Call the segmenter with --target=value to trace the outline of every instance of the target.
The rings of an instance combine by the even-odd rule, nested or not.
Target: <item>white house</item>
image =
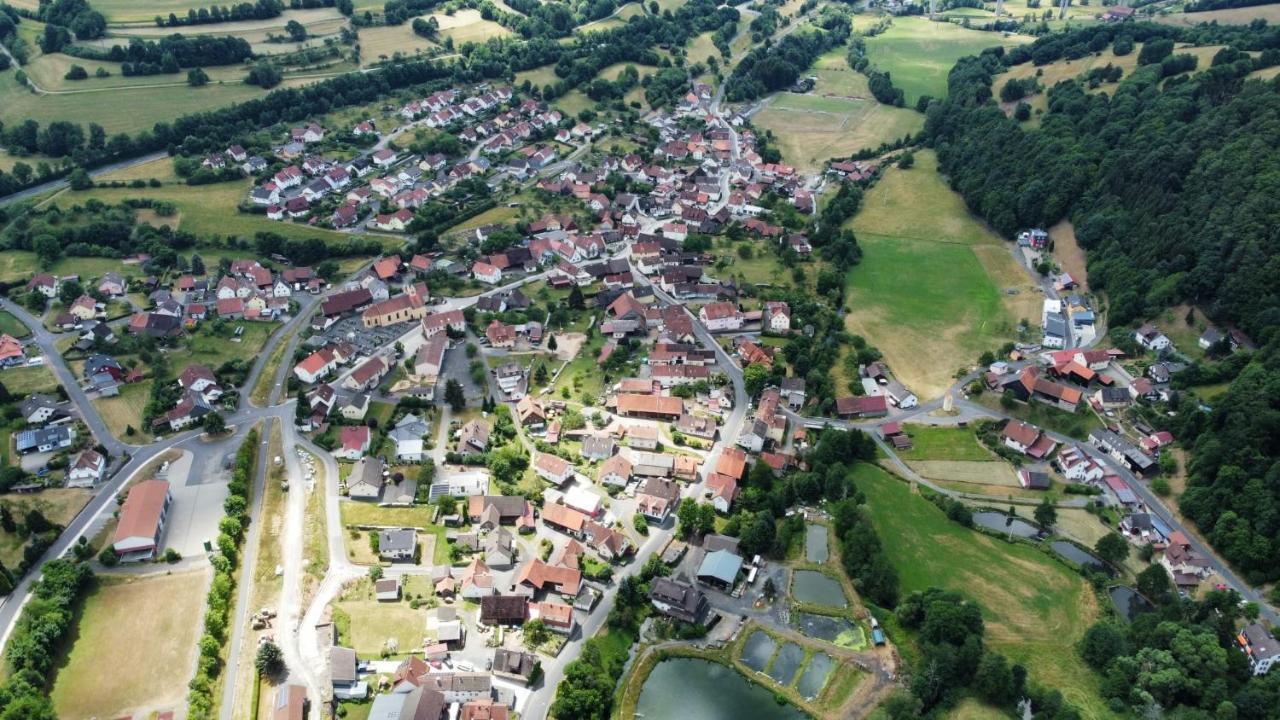
[[[106,459],[99,453],[93,450],[84,450],[69,467],[66,483],[67,487],[81,487],[92,488],[101,480],[106,468]]]

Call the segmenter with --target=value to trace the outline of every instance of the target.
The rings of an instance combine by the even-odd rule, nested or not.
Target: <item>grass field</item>
[[[56,196],[56,202],[64,207],[82,203],[91,198],[114,204],[130,198],[145,198],[172,202],[181,214],[180,229],[199,235],[236,235],[251,237],[257,232],[273,232],[293,239],[318,238],[343,244],[351,237],[337,232],[309,227],[305,225],[268,220],[265,215],[242,214],[237,211],[238,204],[246,197],[252,181],[246,180],[193,187],[182,185],[168,185],[158,188],[97,188],[80,192],[66,191]],[[404,240],[396,238],[381,238],[387,247],[398,247]]]
[[[9,495],[0,500],[0,505],[7,507],[14,518],[20,522],[27,512],[33,509],[39,510],[49,521],[57,525],[65,526],[82,510],[94,493],[90,490],[70,488],[50,488],[37,494],[23,495]],[[16,568],[22,560],[22,551],[29,542],[18,534],[0,531],[0,558],[7,568]],[[8,435],[4,438],[7,444]]]
[[[111,433],[117,438],[126,439],[130,442],[139,442],[140,437],[127,438],[126,429],[131,426],[144,437],[149,435],[143,419],[144,410],[149,400],[153,381],[148,380],[123,386],[118,397],[96,398],[92,401]]]
[[[508,36],[512,34],[509,30],[495,22],[482,19],[479,11],[474,9],[462,9],[451,15],[440,13],[433,14],[439,24],[439,34],[444,37],[451,37],[457,46],[465,42],[482,42],[491,38]]]
[[[359,32],[363,65],[368,65],[391,58],[398,52],[403,56],[413,56],[419,52],[438,47],[435,43],[413,32],[410,22],[394,26],[379,26],[362,28]]]
[[[916,166],[909,170],[892,168],[867,195],[860,213],[850,221],[865,255],[849,276],[848,327],[879,348],[899,378],[923,399],[935,397],[949,386],[955,370],[1013,335],[1019,318],[1037,319],[1041,302],[1026,274],[1011,257],[1004,241],[970,215],[960,197],[949,189],[936,171],[936,157],[930,150],[916,154]],[[1006,288],[1020,288],[1018,295],[1005,295]]]
[[[1004,15],[1019,19],[1029,13],[1033,14],[1038,18],[1046,9],[1053,8],[1055,21],[1051,25],[1057,23],[1058,6],[1052,3],[1042,3],[1039,8],[1029,8],[1026,0],[1008,0],[1004,5]],[[1099,3],[1086,6],[1081,4],[1077,1],[1068,6],[1067,15],[1067,20],[1094,20],[1095,16],[1106,11]],[[994,16],[994,3],[990,3],[990,8]]]
[[[37,393],[53,392],[58,384],[51,370],[44,366],[27,366],[7,369],[0,371],[0,380],[11,395],[21,397]]]
[[[918,460],[908,462],[909,466],[921,476],[947,488],[967,493],[989,495],[1000,497],[1038,497],[1043,494],[1036,491],[1023,490],[1011,465],[999,460],[974,461],[962,460]]]
[[[515,74],[515,84],[520,85],[526,80],[530,81],[532,85],[541,87],[551,83],[557,82],[559,79],[554,70],[554,65],[549,65],[521,72]]]
[[[20,339],[30,335],[30,329],[15,316],[6,311],[0,311],[0,333],[7,334]]]
[[[181,710],[185,701],[187,681],[192,673],[200,624],[192,621],[203,614],[207,575],[204,570],[177,574],[122,578],[100,578],[100,586],[89,595],[77,627],[76,638],[65,664],[59,669],[51,694],[59,716],[71,720],[98,717],[113,717],[131,713],[144,718],[152,711]],[[108,672],[103,669],[114,667],[126,656],[132,668],[152,668],[144,672]]]
[[[778,93],[766,108],[753,117],[753,123],[763,129],[772,130],[785,161],[803,170],[817,170],[832,157],[846,157],[864,148],[876,148],[882,144],[919,131],[923,126],[924,116],[912,110],[888,106],[871,99],[856,99]]]
[[[818,95],[854,98],[871,98],[867,77],[849,67],[845,48],[841,47],[833,50],[819,57],[808,73],[818,79],[814,90]]]
[[[939,97],[946,95],[946,81],[948,72],[960,57],[977,54],[985,48],[1000,45],[1010,47],[1029,42],[1030,38],[1018,36],[1006,37],[992,33],[966,29],[947,22],[932,22],[922,17],[896,17],[887,31],[866,40],[868,56],[874,65],[890,74],[895,85],[904,90],[907,105],[913,107],[917,99],[924,95]]]
[[[1033,681],[1058,689],[1090,719],[1113,717],[1098,696],[1098,680],[1070,648],[1099,614],[1096,598],[1084,580],[1069,569],[1030,547],[1005,543],[950,522],[939,509],[911,492],[908,486],[875,467],[859,464],[855,475],[858,487],[866,494],[874,525],[900,578],[904,594],[936,586],[963,593],[982,605],[988,643],[1013,661],[1025,664]]]
[[[1157,22],[1176,25],[1192,26],[1202,23],[1215,22],[1222,25],[1246,25],[1256,19],[1266,20],[1268,24],[1280,23],[1280,4],[1268,4],[1249,7],[1244,7],[1193,13],[1172,12],[1167,14],[1156,15],[1153,19]]]
[[[995,457],[993,453],[979,443],[972,428],[964,428],[907,424],[902,428],[912,439],[913,447],[909,450],[896,452],[903,460],[964,461],[982,462],[991,460]]]

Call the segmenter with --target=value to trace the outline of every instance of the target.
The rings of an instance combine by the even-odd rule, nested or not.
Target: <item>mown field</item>
[[[961,198],[947,187],[936,170],[936,157],[931,151],[917,152],[915,167],[908,170],[889,168],[882,180],[867,193],[861,212],[847,224],[855,231],[864,254],[862,262],[850,272],[847,326],[881,349],[891,368],[908,387],[925,399],[937,396],[948,387],[957,368],[974,361],[982,351],[995,349],[1015,333],[1018,318],[1038,319],[1040,300],[1026,274],[1008,252],[1008,244],[969,214]],[[1006,295],[1007,288],[1018,288],[1017,295]]]
[[[936,586],[963,593],[982,606],[987,640],[992,647],[1026,666],[1033,681],[1058,689],[1090,719],[1113,717],[1098,695],[1098,680],[1071,648],[1099,613],[1096,597],[1082,577],[1036,550],[1023,545],[1011,545],[952,523],[935,506],[911,492],[908,486],[876,467],[860,464],[855,476],[858,487],[866,494],[874,525],[899,576],[903,594]]]
[[[785,161],[803,170],[819,170],[827,160],[836,157],[846,157],[864,148],[876,148],[882,144],[919,131],[923,126],[924,116],[912,110],[888,106],[871,99],[852,99],[781,93],[776,95],[767,107],[753,117],[753,123],[763,129],[772,130]]]
[[[913,106],[918,98],[924,95],[939,97],[946,95],[946,81],[948,72],[960,57],[977,54],[985,48],[1000,45],[1010,47],[1029,42],[1030,38],[1018,36],[1007,37],[992,33],[967,29],[951,23],[930,21],[922,17],[898,17],[886,32],[867,39],[866,43],[869,59],[880,69],[889,72],[895,85],[905,92],[907,105]]]
[[[1225,25],[1246,25],[1256,19],[1262,19],[1271,24],[1280,23],[1280,4],[1269,4],[1250,7],[1233,8],[1203,12],[1189,13],[1172,12],[1167,14],[1156,15],[1153,19],[1157,22],[1175,25],[1192,26],[1202,23],[1214,22]]]
[[[51,695],[60,717],[70,720],[94,717],[117,717],[125,713],[147,718],[152,711],[181,710],[185,704],[187,682],[193,673],[200,624],[191,620],[203,614],[208,572],[202,570],[171,575],[153,575],[148,577],[100,578],[98,587],[86,598],[74,643],[63,666],[59,669]],[[123,658],[127,658],[129,667],[113,672],[109,668],[118,668]]]

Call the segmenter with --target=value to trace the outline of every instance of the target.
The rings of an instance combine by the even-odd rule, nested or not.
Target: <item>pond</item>
[[[1059,540],[1051,543],[1050,548],[1060,556],[1077,565],[1083,567],[1090,566],[1111,573],[1110,568],[1098,558],[1070,542]]]
[[[1107,591],[1119,614],[1128,621],[1132,621],[1141,613],[1148,612],[1153,609],[1150,603],[1133,589],[1123,586],[1113,586]]]
[[[764,671],[777,648],[777,643],[772,637],[763,631],[756,630],[747,640],[743,647],[741,658],[742,662],[752,669],[759,672]]]
[[[741,720],[748,717],[754,720],[806,720],[807,716],[792,705],[780,705],[769,690],[749,682],[735,670],[710,661],[690,658],[670,658],[657,663],[645,682],[636,707],[636,717],[648,720]]]
[[[826,616],[810,613],[799,612],[793,614],[792,619],[794,627],[804,635],[831,643],[840,647],[859,649],[865,645],[865,635],[862,629],[846,618]]]
[[[834,660],[828,655],[824,653],[817,653],[811,659],[809,664],[801,675],[796,688],[802,697],[811,700],[819,695],[825,686],[828,678],[835,665]]]
[[[1016,537],[1033,538],[1040,534],[1040,529],[1034,525],[1018,518],[1013,518],[1010,523],[1010,516],[1004,513],[992,511],[973,513],[972,518],[975,525],[1002,533],[1010,533]]]
[[[793,581],[792,594],[797,601],[814,604],[835,607],[847,607],[847,601],[840,583],[820,572],[809,570],[799,570],[794,573]]]
[[[806,528],[806,558],[809,563],[824,563],[829,559],[828,538],[828,531],[825,525],[809,524]]]
[[[790,685],[804,658],[804,649],[793,641],[783,645],[779,651],[769,671],[768,675],[781,685],[786,686]]]

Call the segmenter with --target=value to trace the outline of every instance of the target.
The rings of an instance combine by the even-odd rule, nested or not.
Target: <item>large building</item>
[[[121,510],[112,546],[122,562],[151,560],[158,554],[171,502],[168,482],[160,480],[148,480],[136,484],[129,492]]]

